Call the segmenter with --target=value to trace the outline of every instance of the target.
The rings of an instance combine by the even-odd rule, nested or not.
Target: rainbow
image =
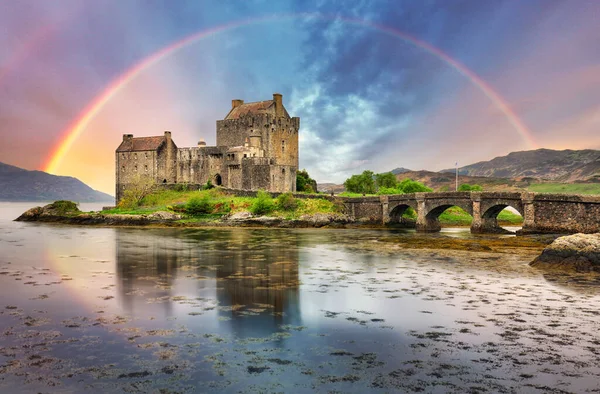
[[[503,114],[527,144],[533,149],[537,146],[531,133],[502,97],[488,84],[474,72],[441,50],[426,42],[396,29],[364,20],[308,13],[300,14],[281,14],[229,23],[194,33],[161,49],[145,58],[110,83],[101,94],[94,99],[68,127],[57,147],[51,152],[50,157],[44,168],[46,172],[55,173],[71,147],[87,126],[109,101],[142,72],[165,58],[202,39],[227,31],[238,28],[267,22],[304,18],[341,21],[347,24],[370,28],[400,39],[416,47],[420,48],[442,60],[471,81],[471,83],[484,93]]]

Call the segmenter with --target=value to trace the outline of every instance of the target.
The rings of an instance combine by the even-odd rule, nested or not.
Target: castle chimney
[[[275,104],[275,108],[276,116],[283,116],[283,112],[282,95],[278,93],[273,93],[273,100]]]
[[[169,131],[165,131],[164,134],[165,137],[168,141],[171,140],[171,132]]]
[[[123,134],[123,141],[127,141],[132,139],[133,138],[133,134]]]
[[[242,105],[244,104],[244,100],[238,99],[233,99],[232,102],[232,109]]]
[[[206,143],[204,139],[200,139],[198,142],[198,147],[205,146],[206,146]]]

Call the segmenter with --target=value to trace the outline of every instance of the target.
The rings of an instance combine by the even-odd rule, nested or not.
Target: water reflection
[[[183,298],[199,301],[216,298],[216,305],[203,305],[203,313],[217,308],[220,322],[229,326],[227,330],[243,337],[269,335],[283,324],[299,325],[301,321],[299,289],[299,237],[273,239],[263,231],[205,230],[192,230],[184,231],[115,229],[117,288],[123,308],[132,316],[153,314],[166,318],[175,316],[174,304],[182,302]],[[162,301],[148,304],[148,299]]]

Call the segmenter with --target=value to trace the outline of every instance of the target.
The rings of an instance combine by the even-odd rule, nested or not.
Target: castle
[[[232,100],[232,108],[224,119],[216,121],[216,146],[207,146],[203,140],[198,141],[198,147],[178,148],[172,138],[171,132],[166,131],[163,136],[135,137],[131,134],[124,134],[122,142],[116,150],[116,199],[118,204],[126,189],[142,178],[149,178],[158,184],[173,184],[177,183],[204,184],[210,180],[213,184],[235,189],[254,190],[260,189],[275,192],[296,191],[296,173],[298,169],[298,133],[301,120],[297,117],[290,117],[282,102],[282,94],[275,93],[272,100],[246,103],[242,100]]]

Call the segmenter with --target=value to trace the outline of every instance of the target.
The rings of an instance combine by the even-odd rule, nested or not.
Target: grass
[[[184,218],[180,222],[187,223],[200,221],[215,220],[229,213],[244,211],[250,211],[258,198],[230,196],[217,189],[198,191],[185,191],[163,190],[155,192],[145,197],[139,206],[133,209],[127,208],[116,208],[101,212],[105,214],[131,214],[135,215],[148,214],[159,211],[169,211],[183,214]],[[278,205],[277,199],[272,199],[273,208],[267,215],[289,219],[296,219],[305,214],[330,213],[341,212],[340,206],[326,199],[296,199],[292,209],[286,209]],[[209,200],[212,211],[200,214],[190,215],[186,210],[189,206],[189,201]]]
[[[542,183],[538,184],[531,184],[528,188],[529,191],[541,193],[555,193],[578,194],[600,194],[600,183],[571,183],[567,184],[563,183]]]

